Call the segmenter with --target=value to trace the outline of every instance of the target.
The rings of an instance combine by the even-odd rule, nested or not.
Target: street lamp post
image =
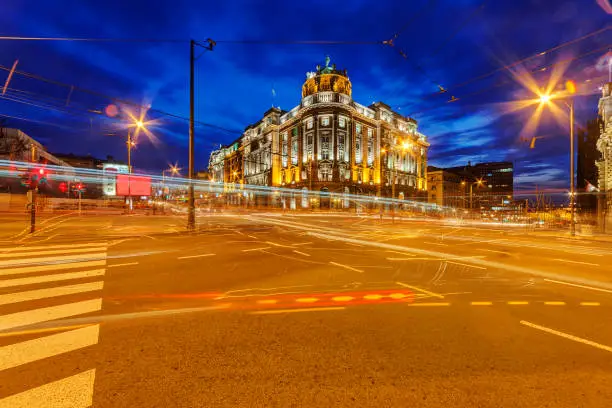
[[[569,110],[570,142],[570,235],[575,237],[575,182],[574,175],[575,171],[574,167],[575,165],[574,160],[574,101],[570,96],[569,100],[564,100],[559,97]],[[545,104],[549,104],[554,97],[548,94],[540,95],[540,103]],[[571,94],[575,93],[575,86],[572,81],[568,81],[567,86],[569,93]]]
[[[477,180],[469,183],[469,208],[471,212],[473,209],[473,185],[482,186],[484,182],[481,178]],[[467,185],[466,181],[462,181],[460,185],[465,186]]]

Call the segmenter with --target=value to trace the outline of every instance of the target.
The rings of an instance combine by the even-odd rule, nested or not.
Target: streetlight
[[[569,110],[570,142],[570,235],[575,237],[575,196],[574,165],[574,102],[572,97],[563,97],[559,98],[554,95],[546,94],[542,94],[539,99],[541,105],[545,105],[550,104],[552,99],[558,99],[562,101]],[[571,81],[567,81],[566,88],[570,95],[576,93],[576,85]]]
[[[470,188],[469,197],[469,206],[471,211],[473,208],[473,199],[472,201],[473,193],[473,186],[476,185],[480,187],[484,184],[484,180],[482,179],[478,179],[474,182],[470,182],[469,184]],[[467,184],[466,181],[461,181],[461,185],[464,186]]]

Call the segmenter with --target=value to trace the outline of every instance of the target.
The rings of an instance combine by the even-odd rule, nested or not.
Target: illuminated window
[[[372,138],[368,138],[367,143],[367,163],[368,165],[372,165],[374,160],[374,155],[373,142]],[[371,129],[368,129],[368,131],[369,133]]]
[[[313,120],[311,119],[310,118],[307,122],[307,129],[312,129],[313,127]]]
[[[339,117],[338,122],[338,124],[340,128],[344,128],[346,124],[345,119],[344,117]]]
[[[330,144],[329,142],[330,140],[329,136],[322,136],[320,140],[321,140],[321,156],[322,160],[329,160]]]
[[[307,140],[306,149],[307,153],[307,157],[308,159],[312,159],[313,155],[313,137],[312,135],[308,135]]]
[[[356,132],[357,134],[361,134],[362,130],[361,124],[356,124]]]
[[[362,161],[361,141],[361,136],[359,133],[357,136],[356,134],[355,147],[355,160],[357,164],[360,164]]]
[[[298,161],[298,142],[297,138],[293,138],[292,141],[291,157],[291,161],[293,165],[297,165]]]
[[[373,134],[373,129],[369,128],[367,130],[367,134],[368,138],[371,138]]]
[[[321,122],[323,127],[324,126],[329,126],[329,118],[328,116],[323,116]]]

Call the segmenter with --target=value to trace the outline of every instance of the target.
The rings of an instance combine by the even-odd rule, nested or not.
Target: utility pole
[[[213,51],[213,48],[217,43],[211,39],[207,39],[207,45],[201,44],[192,39],[190,42],[190,101],[189,140],[189,152],[188,175],[189,184],[188,197],[188,213],[187,228],[190,232],[195,230],[195,197],[193,180],[195,173],[194,168],[195,162],[194,145],[195,141],[194,134],[194,130],[195,88],[194,78],[195,70],[195,62],[197,59],[195,56],[195,47],[199,46],[209,51]]]
[[[188,212],[187,229],[192,232],[195,228],[195,203],[193,179],[194,173],[194,106],[195,102],[194,97],[194,71],[195,57],[194,53],[196,44],[194,40],[190,40],[190,109],[189,132],[189,148],[188,171],[189,187]]]
[[[576,233],[575,228],[575,202],[576,204],[575,195],[574,164],[574,103],[572,98],[569,103],[570,117],[570,212],[571,216],[570,225],[570,235],[574,237]]]

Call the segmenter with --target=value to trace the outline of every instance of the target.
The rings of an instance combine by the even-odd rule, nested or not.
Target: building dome
[[[302,98],[320,92],[336,92],[351,96],[352,92],[352,86],[347,74],[347,70],[337,70],[335,64],[329,65],[330,61],[329,55],[328,57],[327,55],[324,68],[317,64],[317,70],[314,72],[309,72],[306,74],[307,78],[302,87]]]

